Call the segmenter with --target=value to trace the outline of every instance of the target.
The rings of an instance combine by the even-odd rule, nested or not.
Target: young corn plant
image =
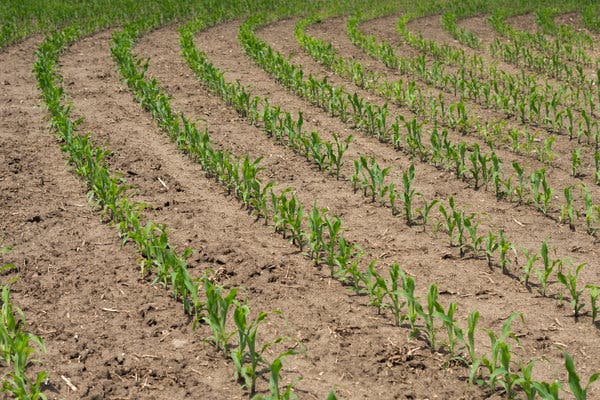
[[[499,249],[498,236],[494,234],[492,230],[488,230],[487,236],[485,236],[484,243],[485,255],[488,265],[488,267],[492,267],[493,256],[495,252]]]
[[[404,212],[407,224],[410,226],[414,224],[413,206],[414,198],[417,193],[415,189],[412,186],[414,180],[415,174],[415,167],[412,163],[408,170],[402,173],[402,180],[403,190],[402,197],[404,209]]]
[[[35,351],[46,351],[41,338],[27,331],[26,319],[22,311],[11,303],[9,286],[2,286],[2,305],[0,319],[0,355],[4,364],[1,392],[12,395],[15,399],[36,400],[45,400],[47,396],[43,394],[41,386],[48,376],[46,371],[39,372],[33,381],[27,376],[26,369],[31,363],[37,361],[30,358]]]
[[[423,309],[416,296],[415,295],[415,279],[407,275],[404,271],[400,270],[399,272],[402,283],[402,295],[406,300],[407,309],[406,316],[411,328],[411,336],[416,337],[419,332],[419,328],[417,324],[418,317],[424,314]]]
[[[402,313],[402,310],[406,304],[406,302],[402,301],[402,292],[399,286],[400,278],[400,268],[397,263],[393,263],[389,271],[390,280],[387,281],[381,277],[378,278],[378,283],[385,293],[389,302],[384,305],[385,307],[390,309],[394,318],[394,324],[399,327],[405,317]]]
[[[421,310],[422,314],[421,315],[425,323],[425,328],[423,331],[429,343],[430,348],[435,351],[436,349],[436,333],[435,320],[441,316],[445,316],[443,308],[437,301],[439,292],[437,286],[432,283],[429,287],[427,298],[427,310]]]
[[[457,303],[450,303],[447,312],[444,312],[443,309],[436,314],[442,321],[445,328],[447,332],[448,340],[447,344],[450,354],[454,354],[456,346],[459,340],[458,336],[456,333],[457,329],[459,329],[456,325],[456,320],[454,316],[456,312],[457,307]]]
[[[254,400],[297,400],[298,396],[293,391],[297,380],[287,385],[284,389],[280,389],[281,370],[283,366],[282,359],[286,356],[296,354],[296,352],[292,350],[281,354],[272,362],[270,364],[268,368],[270,372],[269,387],[269,395],[257,395],[251,398]],[[327,399],[335,399],[335,395],[331,396],[332,391]]]
[[[468,354],[468,362],[464,356],[458,358],[461,360],[467,365],[471,364],[471,365],[475,364],[478,358],[477,357],[475,347],[475,333],[480,316],[480,313],[476,310],[467,315],[467,335],[465,339],[464,332],[459,327],[455,327],[454,333],[456,336],[458,341],[463,344]]]
[[[536,359],[532,359],[529,363],[525,364],[521,362],[520,365],[520,375],[514,384],[519,386],[525,395],[527,400],[534,400],[538,392],[534,385],[535,383],[532,376],[532,371],[536,361]]]
[[[348,136],[344,141],[340,141],[338,135],[334,135],[334,143],[329,142],[325,142],[326,150],[327,151],[328,169],[329,173],[333,175],[338,179],[340,178],[341,170],[345,162],[343,156],[347,150],[351,142],[353,137],[352,135]]]
[[[539,395],[543,400],[559,400],[559,393],[562,388],[561,382],[557,381],[552,382],[551,384],[547,382],[538,382],[536,381],[532,383],[533,387]]]
[[[517,313],[513,313],[504,323],[501,331],[499,335],[492,331],[486,329],[491,344],[490,355],[474,359],[471,368],[469,379],[471,384],[479,372],[480,367],[484,367],[488,373],[488,385],[491,390],[495,390],[496,384],[499,380],[501,385],[509,395],[514,388],[515,374],[510,372],[510,359],[511,347],[507,340],[510,338],[516,339],[516,335],[512,332],[511,327],[513,320],[521,315]],[[485,383],[484,379],[479,379],[476,383],[481,384]]]
[[[512,399],[520,380],[520,374],[511,371],[511,347],[506,343],[499,343],[498,345],[500,356],[499,361],[500,368],[497,368],[490,376],[490,380],[492,381],[499,377],[497,381],[506,394],[507,398]]]
[[[584,386],[581,385],[581,377],[577,374],[573,360],[569,353],[565,352],[565,366],[567,370],[568,374],[569,387],[572,393],[576,400],[585,400],[589,398],[587,396],[589,388],[600,376],[600,372],[595,373],[590,376],[586,385]]]
[[[572,150],[571,155],[571,175],[576,178],[580,177],[582,173],[582,156],[581,154],[582,150],[581,148],[577,148]]]
[[[468,234],[470,241],[469,245],[472,251],[472,256],[476,258],[479,257],[481,249],[483,243],[486,238],[485,236],[479,236],[478,231],[479,226],[479,222],[474,220],[474,218],[468,218],[464,220],[465,229]]]
[[[453,217],[456,225],[456,239],[460,257],[464,257],[469,246],[466,241],[467,233],[469,233],[469,228],[476,233],[476,227],[477,223],[475,220],[475,214],[466,215],[464,211],[453,207],[453,203],[451,204]]]
[[[454,215],[453,211],[454,207],[454,200],[452,196],[449,199],[450,210],[446,210],[446,207],[440,204],[439,207],[440,214],[442,215],[443,219],[438,222],[438,227],[435,229],[438,230],[444,228],[449,237],[450,242],[449,244],[452,248],[454,245],[453,239],[454,237],[454,231],[457,227],[457,222]]]
[[[594,204],[593,203],[592,195],[590,190],[585,185],[582,187],[583,193],[583,197],[585,208],[585,214],[586,232],[590,235],[594,236],[598,233],[598,228],[596,228],[596,224],[600,215],[600,207]]]
[[[231,352],[231,356],[236,368],[236,376],[244,382],[244,386],[249,392],[251,399],[256,392],[256,381],[260,373],[259,366],[266,363],[262,353],[276,342],[270,342],[260,347],[257,343],[257,335],[259,326],[266,319],[268,314],[264,312],[259,313],[257,317],[253,320],[248,320],[250,309],[246,304],[238,305],[234,309],[234,320],[238,336],[238,347]],[[283,339],[276,339],[277,343]]]
[[[574,186],[566,186],[563,191],[565,198],[565,204],[561,206],[561,214],[560,218],[562,222],[567,222],[571,231],[575,231],[575,222],[578,216],[578,212],[574,208],[574,199],[573,194]]]
[[[560,268],[562,265],[562,260],[557,259],[551,260],[549,256],[549,249],[546,241],[544,241],[541,246],[540,256],[543,263],[543,269],[536,269],[536,274],[540,283],[540,287],[539,291],[542,296],[546,296],[546,293],[548,285],[548,280],[553,271],[557,268]]]
[[[540,257],[538,253],[529,250],[525,248],[521,248],[521,252],[525,257],[525,263],[523,266],[523,274],[521,278],[521,281],[529,291],[530,289],[529,280],[535,263]]]
[[[349,283],[354,286],[359,281],[355,281],[357,269],[359,262],[362,257],[362,251],[359,246],[349,242],[341,235],[337,243],[338,249],[334,262],[337,267],[337,270],[334,275],[336,279],[337,279],[344,283]]]
[[[596,185],[600,185],[600,153],[597,149],[594,153],[594,167],[595,165],[594,174],[594,182]]]
[[[375,269],[376,260],[373,260],[369,265],[365,273],[360,273],[358,277],[364,285],[369,298],[369,305],[372,306],[377,307],[379,314],[384,306],[383,301],[386,295],[384,288],[380,282],[386,282]]]
[[[250,398],[254,398],[256,391],[256,381],[262,371],[258,368],[262,365],[268,365],[271,375],[271,379],[269,387],[271,394],[281,394],[279,391],[279,375],[282,367],[281,362],[283,358],[297,353],[294,349],[291,349],[279,354],[273,363],[268,364],[263,355],[267,349],[285,340],[287,338],[279,337],[272,341],[259,346],[256,340],[259,326],[266,320],[268,313],[264,312],[259,313],[253,321],[248,318],[250,310],[247,304],[237,304],[233,316],[238,336],[238,347],[231,352],[231,357],[235,365],[237,378],[244,382],[244,386],[250,394]],[[275,397],[276,399],[291,398],[293,387],[293,383],[283,391],[283,395],[287,395],[289,397]]]
[[[292,190],[288,188],[282,192],[279,197],[272,192],[271,197],[272,205],[274,212],[273,218],[276,231],[282,232],[285,238],[287,230],[289,230],[291,242],[299,247],[301,252],[305,243],[305,234],[302,229],[303,213],[303,209],[302,205],[293,192],[289,199],[287,193]]]
[[[537,207],[543,214],[547,214],[549,205],[552,199],[553,190],[546,181],[545,168],[537,171],[533,172],[530,178],[531,190],[533,198],[533,202]]]
[[[500,253],[500,265],[502,269],[503,274],[509,275],[508,266],[510,264],[510,260],[507,256],[510,249],[516,255],[516,249],[514,245],[506,239],[504,235],[504,231],[500,231],[499,236],[499,242],[498,242]]]
[[[237,288],[231,289],[228,293],[223,296],[224,290],[223,286],[217,286],[209,279],[205,277],[203,280],[205,289],[206,299],[205,306],[207,315],[203,318],[204,322],[208,324],[212,330],[213,334],[210,338],[218,349],[226,353],[230,338],[234,335],[235,332],[228,332],[226,326],[227,318],[232,307],[236,307],[236,302]]]
[[[325,215],[324,220],[325,226],[327,229],[327,240],[324,240],[324,247],[326,262],[329,267],[331,271],[332,277],[336,271],[334,269],[336,265],[336,257],[338,253],[336,251],[338,247],[339,241],[341,234],[341,226],[342,222],[338,216],[334,216],[332,219]]]
[[[526,194],[526,189],[525,182],[524,171],[520,164],[515,161],[512,165],[517,175],[517,185],[514,189],[514,191],[517,196],[519,205],[522,204]]]
[[[326,224],[324,218],[327,212],[327,209],[319,209],[315,202],[312,210],[308,217],[309,232],[310,232],[308,240],[309,252],[309,256],[314,262],[315,266],[319,265],[325,245],[324,236],[324,231]]]
[[[372,157],[368,160],[365,156],[360,156],[360,169],[362,176],[363,187],[365,191],[365,195],[367,195],[366,189],[370,192],[371,198],[374,203],[377,197],[383,202],[385,200],[386,194],[389,189],[389,186],[384,184],[385,179],[389,174],[391,167],[381,168],[376,161],[374,157]]]
[[[472,176],[474,183],[474,189],[477,190],[479,189],[481,182],[481,174],[482,172],[480,168],[479,159],[480,151],[478,145],[476,145],[473,150],[468,157],[471,162],[471,167],[469,170]]]
[[[600,286],[598,285],[589,284],[585,286],[588,290],[590,297],[590,303],[591,311],[592,323],[595,324],[597,319],[599,308],[598,299],[600,295]]]
[[[573,309],[574,313],[574,317],[577,322],[580,315],[580,312],[584,305],[582,297],[584,291],[583,288],[578,289],[577,284],[578,277],[581,269],[587,265],[584,263],[568,269],[566,276],[562,271],[562,267],[557,273],[557,277],[559,281],[567,288],[570,294],[571,298],[571,305]]]
[[[423,227],[423,230],[425,230],[429,220],[430,213],[434,206],[438,204],[439,202],[436,198],[429,203],[424,195],[419,193],[422,199],[422,206],[417,208],[416,211]]]
[[[390,204],[391,212],[392,210],[392,215],[397,216],[400,212],[397,206],[396,201],[398,197],[398,193],[396,190],[394,182],[391,182],[388,187],[388,199]]]

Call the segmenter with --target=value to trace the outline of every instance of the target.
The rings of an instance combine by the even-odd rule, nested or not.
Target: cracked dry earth
[[[15,246],[0,261],[15,263],[19,271],[6,273],[2,280],[14,279],[13,300],[28,316],[30,330],[42,337],[48,350],[38,357],[49,374],[45,392],[50,399],[239,399],[247,397],[234,378],[232,362],[208,344],[209,328],[201,324],[196,331],[168,290],[140,277],[138,255],[132,245],[122,246],[116,232],[87,201],[85,185],[73,174],[50,131],[31,69],[40,37],[33,37],[0,52],[0,239],[3,246]],[[110,55],[111,31],[103,31],[75,43],[60,56],[60,71],[76,116],[85,118],[80,130],[92,132],[93,141],[113,151],[108,163],[131,184],[130,198],[150,205],[145,212],[149,219],[168,225],[171,243],[178,249],[193,248],[189,272],[197,277],[207,269],[215,270],[224,286],[240,286],[252,310],[279,310],[259,330],[265,338],[288,337],[298,343],[299,354],[285,359],[283,375],[287,382],[297,379],[296,391],[301,399],[324,399],[332,387],[340,399],[478,399],[503,397],[467,383],[468,370],[447,361],[447,355],[429,351],[421,341],[410,338],[407,327],[394,328],[390,315],[377,313],[365,297],[357,296],[318,268],[285,239],[247,213],[162,133],[120,80]],[[134,51],[141,57],[150,59],[148,74],[164,85],[175,109],[207,126],[216,146],[240,154],[264,157],[262,179],[277,181],[277,188],[293,187],[304,205],[316,203],[343,218],[346,235],[384,266],[396,261],[417,280],[418,294],[424,299],[428,284],[437,283],[442,303],[457,302],[459,321],[476,308],[481,313],[480,326],[498,331],[503,321],[514,311],[523,313],[524,321],[516,320],[513,326],[521,344],[513,351],[522,360],[543,356],[536,369],[537,379],[566,379],[562,364],[564,349],[574,355],[583,377],[597,370],[600,357],[599,332],[585,317],[575,324],[568,306],[559,308],[556,301],[529,292],[515,277],[490,270],[483,259],[459,258],[446,239],[420,227],[408,227],[385,208],[354,192],[347,179],[333,179],[247,122],[199,82],[180,55],[177,26],[171,25],[143,35]],[[394,166],[394,180],[411,164],[407,156],[366,136],[286,90],[245,55],[236,37],[241,21],[231,21],[198,33],[195,43],[225,75],[227,80],[251,86],[253,93],[295,114],[302,110],[308,130],[319,130],[324,137],[355,135],[347,156],[372,155],[382,164]],[[574,233],[530,208],[496,200],[490,191],[476,191],[429,165],[418,164],[416,181],[418,191],[432,198],[454,198],[470,210],[485,215],[484,225],[504,229],[512,241],[530,247],[550,236],[559,256],[568,256],[591,265],[581,274],[584,282],[598,282],[597,242],[580,231]],[[382,105],[385,100],[335,76],[304,53],[293,37],[294,20],[282,20],[257,31],[261,38],[310,72]],[[360,52],[345,37],[345,19],[333,19],[310,28],[309,33],[320,38],[336,38],[336,51],[365,62],[391,80],[399,77]],[[385,18],[365,23],[360,29],[393,38],[394,18]],[[420,26],[442,36],[435,18]],[[477,338],[478,347],[485,348],[488,342],[482,331]],[[410,112],[394,105],[389,111],[400,116]],[[556,180],[566,179],[558,163]],[[352,173],[351,162],[342,170],[346,177]],[[266,376],[258,384],[263,391],[267,386]],[[600,396],[594,387],[591,396]]]

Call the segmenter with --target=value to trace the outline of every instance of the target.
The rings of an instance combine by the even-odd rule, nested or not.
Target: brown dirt
[[[14,285],[14,299],[29,318],[31,331],[43,337],[49,352],[39,357],[49,374],[48,398],[234,399],[247,397],[233,378],[233,364],[202,339],[210,333],[205,325],[195,331],[168,290],[139,278],[137,254],[132,246],[121,247],[115,231],[86,202],[86,188],[65,166],[65,159],[48,129],[31,71],[38,37],[7,49],[0,61],[2,102],[0,110],[0,235],[2,246],[16,246],[1,262],[14,262],[19,268],[19,279]],[[198,276],[207,269],[216,270],[226,286],[242,286],[253,311],[280,309],[283,316],[272,316],[259,332],[265,337],[288,336],[300,341],[307,351],[284,361],[284,379],[303,378],[297,385],[300,398],[324,398],[331,387],[343,399],[463,399],[490,398],[490,394],[465,383],[466,369],[445,366],[446,356],[426,350],[421,342],[408,337],[408,329],[392,327],[390,315],[381,315],[310,262],[284,239],[246,213],[160,132],[118,78],[110,56],[110,32],[103,32],[77,42],[61,58],[61,72],[77,115],[86,118],[81,130],[93,131],[93,139],[114,151],[109,164],[134,186],[130,197],[150,204],[146,217],[168,225],[172,242],[178,250],[189,246],[196,251],[190,260],[191,273]],[[438,283],[443,303],[458,302],[460,319],[476,308],[482,313],[481,326],[496,330],[512,311],[522,312],[526,321],[513,324],[521,343],[515,354],[524,360],[544,355],[535,370],[536,378],[566,380],[561,355],[565,347],[574,356],[580,373],[586,377],[598,368],[600,334],[585,316],[576,324],[567,305],[558,309],[556,301],[529,293],[516,279],[488,269],[484,260],[460,259],[444,238],[417,227],[409,228],[387,210],[352,192],[349,182],[328,177],[297,155],[267,138],[259,128],[248,126],[234,111],[200,85],[179,54],[177,29],[173,25],[143,36],[135,52],[151,59],[149,73],[165,85],[175,108],[191,118],[204,118],[215,143],[236,153],[263,156],[264,178],[277,180],[279,188],[293,186],[307,209],[315,201],[343,218],[348,237],[362,245],[368,254],[386,264],[396,261],[415,278],[422,298],[429,283]],[[495,201],[490,193],[468,189],[450,175],[418,163],[416,184],[428,198],[454,196],[459,204],[485,216],[485,225],[504,228],[511,240],[533,248],[550,235],[558,255],[589,263],[581,279],[586,282],[599,282],[597,247],[591,237],[550,222],[530,208]],[[356,136],[347,156],[374,155],[380,164],[394,165],[394,180],[410,164],[404,155],[357,132],[283,89],[244,55],[236,37],[239,21],[217,26],[198,35],[197,44],[230,80],[251,85],[255,93],[293,112],[303,110],[307,130],[318,129],[326,138],[335,133]],[[261,37],[310,71],[329,76],[331,81],[358,90],[320,67],[300,50],[293,38],[293,19],[261,29]],[[393,37],[393,24],[377,27],[379,35]],[[71,393],[61,376],[68,378],[79,390]],[[487,340],[483,333],[477,337],[480,349],[486,348]],[[364,96],[382,104],[381,98],[365,92]],[[335,43],[344,52],[350,48],[340,40]],[[596,386],[589,395],[600,396]]]
[[[532,13],[527,13],[514,16],[507,19],[507,23],[515,29],[527,32],[533,34],[538,31],[537,26],[535,19],[535,15]]]

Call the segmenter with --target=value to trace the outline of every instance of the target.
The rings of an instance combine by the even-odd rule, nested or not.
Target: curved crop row
[[[236,299],[237,289],[231,289],[227,294],[222,287],[215,284],[209,274],[199,278],[191,278],[186,267],[186,259],[191,253],[190,249],[178,254],[168,242],[166,227],[152,222],[143,223],[141,211],[144,205],[129,202],[125,194],[126,187],[119,178],[112,177],[105,162],[109,152],[92,144],[89,134],[81,135],[77,132],[77,126],[82,122],[71,120],[71,106],[64,103],[65,98],[59,77],[55,70],[58,56],[64,47],[78,39],[83,32],[75,27],[59,32],[49,37],[40,47],[35,68],[38,83],[52,118],[52,124],[62,142],[61,149],[66,152],[77,173],[88,183],[92,196],[105,215],[111,219],[118,229],[123,241],[131,241],[136,244],[145,261],[141,271],[146,274],[152,270],[157,275],[154,281],[171,287],[174,297],[183,303],[185,312],[193,317],[195,327],[199,321],[207,323],[213,331],[212,339],[216,346],[225,350],[230,335],[225,329],[227,315],[234,315],[239,335],[247,341],[239,344],[235,351],[243,368],[243,374],[239,376],[245,380],[251,396],[258,399],[264,396],[255,396],[255,382],[259,375],[258,367],[266,362],[255,346],[259,324],[267,318],[267,313],[261,313],[253,320],[249,319],[250,310],[246,302]],[[223,171],[223,159],[229,158],[221,152],[211,152],[207,135],[202,135],[184,120],[185,129],[192,141],[191,146],[205,146],[207,150],[206,156]],[[148,104],[158,105],[155,110],[159,116],[166,104],[154,89],[156,84],[150,83],[137,87],[148,96]],[[279,378],[282,358],[295,352],[290,350],[281,354],[270,363],[271,379],[275,383]],[[256,165],[247,158],[239,160],[240,169],[255,175]],[[279,395],[279,387],[271,385],[272,398],[284,398],[284,394],[292,395],[291,385]],[[156,21],[138,23],[137,28],[149,29]],[[251,358],[255,362],[247,364],[246,358]],[[127,65],[137,71],[135,64]],[[250,178],[250,183],[258,183]]]
[[[436,331],[435,324],[436,316],[442,319],[442,325],[448,329],[448,345],[453,353],[455,344],[462,343],[465,351],[472,349],[471,357],[472,379],[480,373],[480,367],[485,366],[491,374],[489,380],[491,388],[501,385],[508,394],[519,385],[515,379],[512,384],[508,376],[497,380],[492,372],[500,365],[492,366],[493,362],[485,356],[478,359],[474,354],[474,349],[471,342],[467,341],[460,328],[452,327],[454,313],[456,306],[451,304],[446,312],[442,306],[437,304],[437,294],[435,285],[430,286],[427,307],[414,298],[414,282],[401,271],[397,264],[392,265],[389,273],[391,277],[389,281],[382,277],[376,272],[372,262],[364,275],[357,271],[332,270],[332,274],[347,281],[355,290],[368,294],[371,299],[371,304],[378,307],[389,308],[397,324],[406,319],[410,324],[412,332],[416,335],[419,330],[419,315],[422,319],[423,335],[428,338],[429,345],[435,348],[436,344]],[[226,87],[231,88],[235,85],[225,83],[222,73],[209,63],[204,54],[196,50],[193,46],[193,27],[189,27],[182,30],[182,49],[187,61],[201,80],[206,82],[216,93],[227,93]],[[328,227],[318,209],[313,209],[310,216],[309,225],[313,231],[308,233],[311,239],[319,237],[319,229],[315,230],[314,227]],[[477,323],[478,313],[474,313],[469,318],[469,334],[471,339]],[[498,337],[504,342],[510,336],[510,324],[516,315],[506,322],[504,329],[505,333]],[[546,387],[559,387],[558,383],[551,384],[537,384],[541,391]],[[496,357],[501,346],[492,349],[492,358]],[[232,104],[228,99],[235,96],[222,95],[223,99],[237,108],[236,104]],[[528,389],[534,396],[537,389]],[[234,86],[246,91],[245,87],[240,88],[239,83]],[[313,249],[315,245],[309,242],[309,248]],[[408,307],[405,313],[401,312],[404,306]],[[244,111],[238,109],[239,113],[243,115]],[[401,286],[404,290],[398,295]],[[251,123],[254,119],[247,117]],[[325,256],[326,261],[332,259]],[[406,299],[403,305],[401,299]]]

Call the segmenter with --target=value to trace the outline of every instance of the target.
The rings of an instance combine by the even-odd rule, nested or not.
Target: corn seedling
[[[559,392],[562,388],[562,384],[558,381],[554,381],[553,383],[541,382],[535,382],[531,383],[539,396],[544,400],[559,400]]]
[[[388,186],[388,199],[390,204],[391,212],[392,210],[392,215],[397,216],[400,212],[396,204],[396,199],[397,201],[398,194],[395,188],[395,185],[392,181]]]
[[[274,212],[273,216],[274,222],[275,230],[281,232],[285,238],[288,229],[290,233],[290,240],[302,250],[305,243],[305,235],[302,229],[303,213],[302,205],[298,200],[294,192],[288,199],[287,193],[291,191],[289,188],[285,190],[278,196],[271,192],[271,201]]]
[[[577,373],[575,369],[574,363],[572,357],[565,351],[565,366],[567,370],[568,374],[569,387],[576,400],[586,400],[589,387],[592,384],[600,377],[600,372],[595,373],[590,376],[587,383],[584,388],[581,384],[581,379]]]
[[[556,136],[550,136],[544,140],[542,146],[538,150],[538,158],[543,164],[550,165],[555,157],[552,147],[556,139]]]
[[[435,229],[438,230],[443,227],[449,237],[451,247],[453,246],[454,230],[456,229],[457,225],[456,219],[454,217],[454,213],[452,212],[454,208],[454,200],[452,196],[449,199],[449,204],[452,210],[447,210],[443,205],[439,204],[439,210],[443,218],[442,220],[438,222],[438,227]]]
[[[376,261],[374,259],[369,265],[365,273],[361,273],[359,277],[362,282],[365,286],[367,293],[369,297],[369,305],[372,306],[377,307],[379,314],[383,306],[383,300],[386,295],[385,291],[381,284],[382,280],[384,283],[384,281],[380,274],[375,270]]]
[[[262,356],[263,352],[269,347],[270,343],[261,348],[257,348],[256,338],[259,325],[266,319],[268,313],[262,312],[252,321],[248,322],[249,307],[245,304],[235,306],[234,315],[234,321],[237,329],[238,339],[238,347],[231,352],[231,357],[236,367],[237,377],[243,380],[245,389],[247,387],[251,398],[255,393],[256,380],[258,377],[258,368],[259,364],[266,363]]]
[[[573,186],[566,186],[563,191],[565,198],[565,204],[561,206],[561,218],[560,216],[562,222],[568,222],[569,228],[573,231],[575,231],[575,221],[578,216],[578,212],[574,209],[573,202],[574,201],[573,194]]]
[[[595,168],[594,173],[594,182],[596,185],[600,185],[600,153],[597,149],[594,153],[594,164]]]
[[[474,218],[468,218],[464,220],[465,231],[466,230],[469,236],[470,242],[470,246],[474,257],[478,257],[483,243],[485,239],[485,236],[479,236],[478,233],[479,222],[474,220]]]
[[[522,204],[525,197],[526,192],[525,183],[524,171],[518,162],[514,161],[512,165],[514,169],[517,174],[517,181],[518,185],[514,189],[518,199],[519,204]]]
[[[416,296],[415,295],[415,283],[414,278],[407,275],[404,271],[400,270],[399,272],[402,282],[402,294],[406,300],[407,310],[406,316],[410,325],[411,331],[411,336],[415,337],[418,333],[417,320],[420,315],[423,315],[423,309]]]
[[[328,210],[316,208],[316,201],[311,212],[308,216],[308,222],[310,234],[308,239],[309,251],[309,257],[313,259],[315,265],[319,265],[321,258],[321,254],[324,247],[324,237],[323,235],[326,224],[324,218]]]
[[[476,145],[473,150],[468,157],[471,162],[471,166],[470,171],[474,181],[474,190],[478,190],[480,186],[481,170],[479,164],[479,155],[480,151],[478,145]]]
[[[589,189],[585,186],[582,187],[583,193],[583,198],[585,206],[585,216],[586,230],[588,234],[595,236],[599,229],[594,226],[598,221],[598,216],[600,216],[600,207],[594,205],[591,193]]]
[[[390,280],[387,281],[381,277],[378,278],[378,283],[386,294],[386,296],[389,300],[389,303],[385,304],[385,307],[390,309],[394,318],[394,322],[396,326],[399,326],[405,317],[402,313],[402,310],[406,303],[401,301],[402,292],[398,285],[400,280],[400,268],[397,263],[393,263],[389,270]]]
[[[509,250],[512,250],[516,255],[516,250],[513,244],[506,239],[503,231],[500,231],[499,236],[498,235],[499,240],[498,245],[499,243],[500,257],[500,265],[504,274],[508,274],[508,265],[510,261],[507,256]]]
[[[499,248],[498,237],[490,230],[488,230],[488,233],[484,240],[484,245],[486,260],[487,258],[488,267],[492,268],[492,258],[494,254]]]
[[[445,316],[443,308],[438,302],[438,289],[436,285],[432,284],[429,287],[427,298],[427,311],[421,309],[422,317],[425,322],[425,327],[424,332],[427,338],[429,345],[432,350],[436,350],[436,333],[435,320],[441,316]]]
[[[360,248],[353,244],[348,242],[343,236],[340,236],[337,242],[338,250],[335,256],[334,262],[338,269],[335,271],[334,276],[342,282],[346,281],[349,276],[353,278],[355,274],[348,272],[352,269],[356,269],[362,255]]]
[[[581,175],[582,167],[582,163],[581,148],[577,148],[572,150],[571,155],[571,175],[574,177],[580,177]]]
[[[533,198],[534,203],[537,207],[543,214],[547,214],[550,201],[551,201],[553,192],[552,188],[549,186],[546,180],[545,169],[541,169],[532,173],[530,177],[531,190]]]
[[[571,305],[573,309],[574,313],[575,320],[577,321],[579,317],[581,309],[585,306],[582,300],[582,296],[584,291],[583,288],[578,290],[577,283],[578,277],[581,269],[587,265],[585,263],[569,268],[569,269],[566,275],[562,273],[562,267],[557,273],[557,277],[560,282],[568,289],[571,297]]]
[[[462,341],[469,355],[469,359],[473,364],[477,358],[475,350],[475,331],[480,317],[480,313],[478,311],[474,311],[468,315],[467,320],[467,336],[466,341],[462,335],[462,331],[458,330],[459,334],[459,340]]]
[[[557,259],[551,260],[549,256],[549,251],[547,241],[544,241],[541,246],[540,256],[543,262],[544,269],[536,269],[536,274],[538,278],[540,285],[540,294],[545,297],[548,284],[548,280],[553,271],[558,267],[559,269],[562,265],[562,260]]]
[[[529,281],[534,264],[540,257],[537,253],[529,250],[523,247],[521,250],[526,259],[525,263],[523,266],[523,274],[520,281],[524,284],[527,289],[529,289]]]
[[[324,220],[325,226],[327,229],[327,240],[324,240],[324,248],[326,259],[327,264],[330,268],[333,277],[335,264],[336,256],[336,248],[339,242],[341,226],[342,222],[338,216],[334,216],[332,219],[325,215]]]
[[[535,362],[535,358],[526,364],[520,363],[520,375],[514,383],[515,386],[518,385],[524,393],[527,400],[535,400],[537,390],[534,385],[535,383],[532,378],[532,372]]]
[[[410,226],[414,224],[413,208],[413,204],[414,198],[416,191],[412,186],[414,180],[415,172],[415,167],[412,163],[408,170],[402,173],[402,177],[403,191],[402,196],[404,208],[404,212],[407,224]]]
[[[507,392],[512,391],[513,385],[516,378],[510,371],[510,351],[511,347],[507,341],[510,338],[516,339],[515,335],[511,330],[511,324],[515,318],[522,315],[514,313],[504,322],[500,334],[496,335],[493,331],[486,329],[485,330],[490,340],[491,347],[489,357],[484,356],[474,359],[471,368],[469,379],[471,383],[477,375],[480,367],[484,367],[489,374],[488,381],[489,388],[493,390],[499,380]],[[481,379],[476,382],[483,385],[484,381]]]
[[[598,314],[599,308],[598,302],[598,299],[600,295],[600,286],[596,285],[589,284],[585,286],[588,290],[590,297],[590,302],[592,322],[595,325]]]
[[[466,240],[466,233],[469,233],[469,229],[476,233],[476,228],[473,227],[477,225],[477,222],[473,220],[475,219],[475,214],[466,215],[465,212],[454,207],[454,201],[450,202],[451,207],[452,215],[456,228],[456,240],[459,251],[460,257],[465,257],[465,251],[468,247]]]
[[[424,230],[428,223],[429,219],[429,215],[434,206],[440,202],[436,198],[430,202],[428,202],[424,195],[419,193],[422,199],[422,206],[416,209],[416,211],[421,220],[422,225]]]
[[[454,355],[455,348],[457,343],[459,339],[456,333],[458,328],[455,324],[456,320],[454,317],[457,307],[457,303],[450,303],[447,312],[444,312],[443,309],[437,312],[437,316],[442,320],[443,324],[446,329],[448,338],[448,342],[447,343],[449,352]]]
[[[226,354],[229,340],[234,334],[234,332],[228,332],[226,326],[227,318],[232,307],[235,307],[237,288],[231,289],[228,293],[223,296],[224,290],[223,286],[217,286],[207,278],[202,279],[205,287],[206,301],[205,305],[207,316],[203,317],[204,322],[208,323],[213,333],[211,338],[215,346]]]
[[[344,164],[343,155],[347,150],[352,139],[352,135],[349,136],[344,140],[340,142],[338,135],[334,135],[334,141],[335,145],[329,142],[325,142],[327,153],[327,160],[329,160],[329,164],[328,169],[331,174],[335,175],[338,180],[340,177],[341,169]]]
[[[280,354],[268,367],[270,372],[269,387],[269,395],[257,395],[251,398],[254,400],[297,400],[298,396],[293,392],[294,386],[297,382],[297,380],[289,384],[282,390],[280,388],[280,373],[283,366],[282,359],[286,356],[296,354],[293,350],[288,351],[288,352]]]
[[[278,397],[266,397],[273,399],[290,399],[295,398],[292,393],[293,387],[293,383],[287,386],[285,390],[281,393],[279,387],[279,378],[282,365],[281,361],[283,358],[297,353],[294,349],[290,349],[279,354],[272,363],[268,363],[263,356],[266,350],[276,344],[283,342],[287,338],[279,337],[272,341],[259,346],[257,342],[257,335],[259,326],[264,322],[269,313],[263,312],[259,313],[253,321],[248,319],[250,310],[247,304],[236,304],[234,315],[234,322],[237,329],[238,339],[238,347],[231,352],[231,357],[236,367],[236,376],[244,382],[244,386],[249,392],[251,399],[255,395],[256,389],[256,381],[261,372],[258,368],[262,365],[267,365],[271,375],[269,387],[272,396],[280,396]]]
[[[41,386],[47,377],[47,372],[43,371],[38,373],[35,379],[31,380],[26,373],[27,367],[36,360],[29,359],[36,350],[36,346],[39,351],[46,351],[41,338],[27,331],[26,319],[22,311],[11,303],[10,296],[10,290],[8,286],[2,286],[2,302],[0,326],[0,355],[6,367],[13,367],[10,371],[6,368],[3,375],[1,391],[12,395],[15,399],[35,400],[39,399],[45,400],[46,396],[42,392]]]
[[[383,202],[389,189],[389,186],[384,184],[385,179],[389,174],[391,167],[381,168],[376,161],[374,157],[372,157],[368,160],[365,156],[360,156],[360,171],[362,175],[361,182],[365,196],[367,196],[367,188],[370,193],[371,198],[374,203],[377,197]]]
[[[363,254],[360,250],[356,250],[351,259],[344,266],[338,265],[340,273],[344,272],[344,274],[341,280],[344,281],[348,281],[351,286],[353,291],[358,294],[362,292],[365,288],[361,287],[361,283],[367,286],[366,281],[366,274],[359,270],[359,262],[363,255]],[[345,238],[342,242],[346,243]]]

